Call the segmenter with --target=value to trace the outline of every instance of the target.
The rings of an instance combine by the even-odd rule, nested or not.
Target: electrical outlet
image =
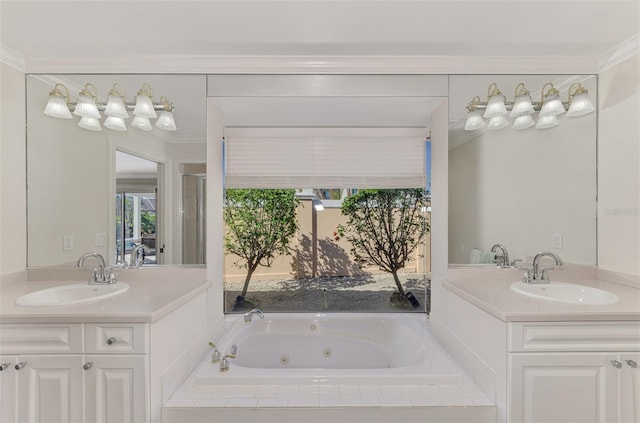
[[[73,236],[71,235],[64,235],[63,238],[63,250],[65,251],[69,251],[73,250]]]
[[[561,233],[556,233],[558,234],[553,234],[553,247],[559,249],[563,248],[563,234]]]
[[[95,246],[105,246],[107,243],[107,238],[106,233],[95,233]]]

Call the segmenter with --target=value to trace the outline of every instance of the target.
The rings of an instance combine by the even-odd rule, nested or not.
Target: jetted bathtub
[[[245,323],[241,315],[228,317],[226,333],[217,345],[222,354],[229,352],[233,344],[237,344],[237,357],[230,360],[230,369],[221,373],[219,363],[212,364],[206,359],[194,375],[194,385],[245,384],[300,384],[317,383],[340,384],[421,384],[456,385],[464,383],[463,373],[430,335],[426,316],[410,314],[295,314],[265,313],[264,320],[253,314],[253,321]]]

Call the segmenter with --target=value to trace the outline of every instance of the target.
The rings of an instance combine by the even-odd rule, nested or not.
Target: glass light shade
[[[539,116],[546,116],[551,115],[555,116],[564,113],[566,111],[560,99],[559,94],[555,94],[545,99],[544,103],[540,111]]]
[[[467,131],[471,131],[481,129],[486,126],[485,122],[480,112],[474,110],[468,113],[464,129]]]
[[[500,94],[501,95],[494,95],[490,97],[487,106],[483,115],[484,118],[492,118],[498,116],[502,116],[507,114],[507,110],[504,101],[505,101],[504,96]]]
[[[104,122],[104,126],[112,130],[119,131],[126,131],[127,129],[126,125],[123,118],[111,116],[108,116]]]
[[[515,119],[512,127],[517,130],[521,130],[526,129],[532,127],[535,123],[531,115],[523,115],[525,116],[520,116],[516,118]]]
[[[145,117],[135,116],[131,124],[135,127],[141,130],[146,131],[151,131],[152,129],[151,123],[150,123],[149,119]]]
[[[118,118],[128,118],[129,116],[128,111],[127,113],[126,107],[123,100],[121,96],[115,95],[110,95],[108,98],[108,102],[105,111],[105,115]]]
[[[493,130],[501,129],[506,127],[509,126],[509,122],[507,118],[503,116],[496,116],[492,118],[491,118],[487,126],[488,129]]]
[[[175,122],[174,117],[172,112],[165,111],[161,111],[158,119],[155,124],[159,128],[166,131],[176,131],[177,129]]]
[[[540,116],[535,126],[536,129],[546,129],[554,127],[558,125],[559,125],[559,123],[555,115],[548,115],[544,116]]]
[[[73,117],[70,112],[67,103],[63,97],[55,96],[50,96],[44,111],[44,114],[53,117],[67,119],[72,119]]]
[[[136,104],[133,113],[136,116],[147,118],[156,118],[158,117],[154,109],[153,104],[150,97],[143,95],[138,95],[136,98]]]
[[[585,91],[584,93],[576,94],[573,98],[566,116],[570,117],[576,117],[588,114],[596,110],[595,109],[589,98],[587,93]]]
[[[530,115],[534,113],[534,109],[531,100],[530,96],[528,95],[521,95],[516,98],[512,109],[509,116],[513,118],[517,117]]]
[[[94,98],[88,96],[80,95],[78,102],[75,109],[73,113],[77,116],[81,117],[85,117],[97,119],[101,119],[101,116],[96,105]]]
[[[78,123],[78,126],[84,129],[92,131],[98,132],[102,130],[102,128],[98,119],[93,118],[89,117],[82,117]]]

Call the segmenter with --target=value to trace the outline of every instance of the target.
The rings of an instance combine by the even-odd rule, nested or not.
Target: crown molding
[[[22,72],[26,72],[25,58],[22,53],[7,46],[3,44],[0,44],[0,62],[4,63]]]
[[[631,57],[640,53],[640,33],[638,33],[624,41],[620,44],[599,57],[598,60],[598,73],[599,73]]]
[[[558,74],[582,74],[598,73],[597,58],[587,57],[488,57],[462,56],[163,56],[139,57],[123,58],[26,58],[27,73],[138,73],[215,74],[219,73],[258,74],[315,74],[319,73],[332,74],[477,74],[483,73],[498,74],[539,74],[543,73]]]

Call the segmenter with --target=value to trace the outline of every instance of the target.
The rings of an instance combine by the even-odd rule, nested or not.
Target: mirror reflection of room
[[[50,266],[74,266],[79,256],[87,252],[95,252],[101,255],[112,265],[130,262],[133,249],[141,245],[137,252],[142,266],[195,264],[204,265],[203,237],[185,242],[184,228],[183,211],[192,207],[184,202],[197,197],[183,195],[184,167],[194,164],[203,166],[206,174],[206,79],[204,75],[138,75],[116,74],[90,75],[34,75],[26,76],[27,100],[27,141],[28,263],[29,267]],[[124,157],[138,157],[138,164],[148,161],[143,172],[133,169],[123,170]],[[98,117],[77,116],[86,104],[95,104]],[[182,250],[188,244],[188,248],[202,251],[193,258]],[[141,98],[145,98],[146,112],[137,111]],[[204,213],[204,206],[193,205],[194,210]]]
[[[597,78],[593,75],[452,75],[449,80],[449,262],[453,265],[501,267],[517,266],[526,263],[539,251],[551,251],[562,257],[565,264],[596,265],[596,113],[587,108],[576,111],[579,102],[587,96],[591,104],[597,104]],[[496,119],[486,115],[493,95],[506,105]],[[531,101],[526,112],[515,115],[516,99],[526,91],[524,98]],[[553,98],[560,100],[556,115],[549,115],[541,108]],[[522,123],[521,118],[529,120],[528,124]],[[545,123],[549,117],[554,123]]]

